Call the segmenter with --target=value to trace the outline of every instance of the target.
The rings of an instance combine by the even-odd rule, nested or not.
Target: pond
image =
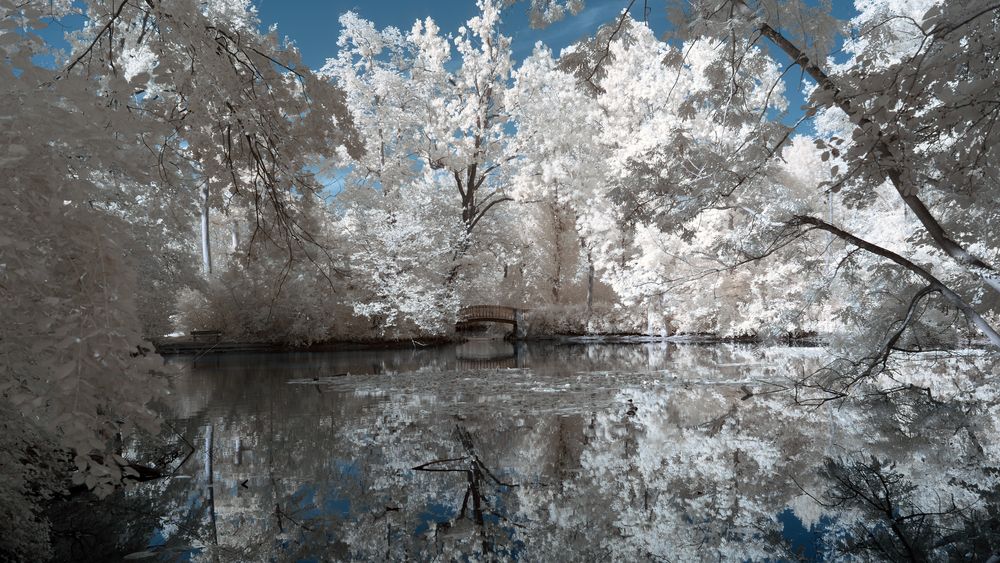
[[[982,357],[928,354],[907,361],[911,377],[891,391],[810,406],[797,405],[794,382],[829,360],[823,348],[734,345],[509,343],[501,341],[474,341],[457,346],[357,352],[224,355],[173,359],[173,391],[161,407],[170,413],[162,434],[131,445],[131,456],[161,456],[169,477],[136,485],[101,501],[82,501],[60,509],[56,524],[61,557],[75,561],[116,559],[242,561],[406,560],[832,560],[852,556],[865,560],[986,560],[1000,548],[1000,448],[996,384],[968,377]]]

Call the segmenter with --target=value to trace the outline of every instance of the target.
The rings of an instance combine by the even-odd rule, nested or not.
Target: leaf
[[[156,553],[148,550],[143,551],[135,552],[128,554],[123,557],[124,560],[134,560],[145,559],[153,557],[157,555]]]

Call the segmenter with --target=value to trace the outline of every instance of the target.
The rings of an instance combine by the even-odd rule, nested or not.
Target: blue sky
[[[380,28],[393,26],[405,31],[410,29],[417,19],[432,17],[444,33],[453,33],[478,11],[475,0],[383,0],[378,2],[361,0],[254,0],[264,27],[277,24],[279,33],[295,42],[306,65],[314,69],[322,67],[326,59],[335,55],[339,26],[338,18],[342,13],[353,10]],[[629,4],[629,0],[585,0],[585,9],[578,15],[572,15],[541,30],[529,28],[527,12],[527,0],[523,0],[503,13],[503,31],[511,37],[514,57],[518,63],[529,55],[538,41],[545,43],[556,53],[574,41],[592,34],[603,24],[613,21]],[[635,20],[642,20],[644,11],[648,8],[647,24],[660,36],[668,30],[666,11],[668,3],[679,0],[635,0],[630,13]],[[784,121],[792,124],[800,115],[804,99],[801,92],[790,89],[786,91],[790,110]],[[856,15],[852,0],[830,0],[836,17],[847,19]],[[63,25],[54,25],[39,33],[58,46],[67,46],[62,37]],[[74,28],[81,18],[72,18],[64,24]],[[778,60],[784,64],[789,62],[778,53]],[[794,70],[788,74],[797,78],[801,74]],[[53,64],[45,56],[42,64]]]
[[[279,33],[294,40],[301,52],[305,63],[312,68],[320,68],[326,59],[336,54],[336,41],[339,31],[338,16],[347,11],[354,11],[380,28],[393,26],[405,31],[410,29],[415,20],[432,17],[444,33],[453,33],[478,11],[474,0],[436,0],[432,2],[405,0],[386,0],[379,2],[352,0],[257,0],[256,4],[262,21],[265,25],[278,24]],[[511,36],[515,59],[519,61],[530,55],[536,41],[542,41],[556,52],[578,39],[592,33],[602,24],[612,20],[628,5],[628,0],[586,0],[585,10],[576,16],[570,16],[542,30],[531,29],[528,23],[527,2],[518,3],[503,13],[504,34]],[[666,0],[647,0],[652,11],[649,20],[656,31],[666,30]],[[633,18],[642,19],[643,0],[636,0],[632,12]]]

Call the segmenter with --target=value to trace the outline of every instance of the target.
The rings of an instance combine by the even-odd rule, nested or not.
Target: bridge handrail
[[[458,313],[458,320],[466,322],[476,320],[502,320],[514,322],[516,318],[517,309],[512,307],[493,305],[474,305],[461,308]]]

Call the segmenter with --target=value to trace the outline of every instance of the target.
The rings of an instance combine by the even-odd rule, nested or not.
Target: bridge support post
[[[518,340],[526,338],[527,334],[527,327],[523,317],[523,311],[520,309],[514,309],[514,338]]]

